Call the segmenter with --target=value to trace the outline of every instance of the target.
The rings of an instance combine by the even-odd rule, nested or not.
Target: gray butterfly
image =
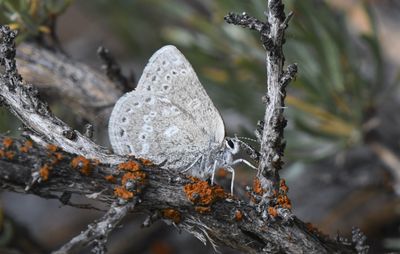
[[[111,144],[115,153],[123,155],[130,154],[139,157],[147,158],[157,164],[164,163],[163,167],[179,172],[188,171],[191,175],[205,179],[211,176],[213,183],[215,170],[222,167],[232,172],[232,178],[231,193],[233,189],[234,174],[233,165],[242,162],[254,168],[250,163],[242,159],[233,160],[233,155],[239,151],[239,140],[235,138],[225,138],[225,128],[222,118],[204,89],[192,67],[185,57],[176,47],[169,45],[158,50],[150,59],[140,79],[136,90],[127,93],[118,100],[112,112],[109,123],[109,135]]]

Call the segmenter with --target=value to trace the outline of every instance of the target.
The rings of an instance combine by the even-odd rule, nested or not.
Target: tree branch
[[[73,109],[78,115],[92,123],[99,123],[102,119],[99,115],[107,119],[114,104],[123,93],[123,89],[119,86],[112,82],[103,74],[84,64],[72,60],[63,54],[45,49],[29,43],[24,43],[18,46],[16,57],[18,69],[20,73],[26,82],[33,84],[44,93],[48,94],[53,98],[57,98]]]
[[[111,154],[108,150],[97,145],[89,139],[77,131],[72,129],[67,125],[51,113],[46,103],[39,100],[37,90],[31,85],[24,83],[16,68],[14,39],[17,34],[6,27],[1,27],[3,43],[1,46],[1,62],[5,67],[5,74],[0,77],[0,93],[3,99],[3,104],[7,106],[24,124],[32,133],[31,137],[36,141],[50,143],[63,148],[67,152],[83,155],[89,158],[96,159],[102,162],[115,163],[124,161],[124,158]]]
[[[119,89],[123,91],[123,92],[127,92],[135,89],[136,87],[135,80],[133,76],[130,78],[125,77],[122,73],[120,67],[115,60],[109,51],[109,50],[103,47],[99,47],[97,51],[97,53],[101,59],[104,63],[105,64],[101,67],[106,71],[107,76],[111,81],[115,81],[119,86]]]
[[[264,205],[265,210],[269,207],[275,206],[277,202],[276,198],[279,191],[280,182],[279,171],[282,167],[283,163],[282,158],[284,154],[285,143],[283,139],[284,128],[287,122],[283,115],[284,109],[284,101],[286,94],[286,85],[293,79],[297,72],[297,66],[294,64],[289,66],[286,72],[283,71],[284,57],[282,47],[284,40],[284,33],[291,15],[286,18],[284,11],[284,6],[280,0],[268,0],[267,22],[263,22],[244,13],[242,15],[228,14],[224,19],[229,23],[257,30],[260,34],[261,40],[266,52],[267,80],[266,93],[264,97],[266,105],[266,109],[262,129],[260,154],[261,156],[257,174],[263,191],[263,198],[259,205]],[[285,217],[284,214],[279,214],[286,219],[290,219],[290,215]],[[286,215],[288,211],[284,210]]]
[[[146,188],[141,197],[142,203],[136,207],[134,212],[151,214],[158,209],[166,220],[177,219],[165,213],[171,209],[179,214],[176,226],[193,234],[204,242],[211,239],[218,245],[225,245],[237,250],[247,253],[258,253],[267,248],[287,253],[331,253],[337,251],[343,253],[354,253],[353,247],[341,244],[322,235],[294,217],[292,224],[283,224],[279,220],[266,222],[260,218],[256,208],[245,201],[226,198],[217,200],[210,205],[210,210],[200,214],[199,204],[192,203],[184,190],[193,181],[182,175],[172,177],[170,172],[157,166],[149,166],[141,165],[141,170],[148,175]],[[91,174],[87,176],[80,171],[72,167],[71,163],[76,156],[60,151],[62,159],[52,164],[55,154],[46,148],[34,145],[28,152],[21,152],[21,148],[26,144],[23,140],[14,139],[12,145],[7,148],[3,146],[2,151],[14,153],[14,158],[0,157],[0,185],[2,189],[20,193],[25,193],[26,184],[30,182],[33,173],[40,170],[44,164],[52,165],[48,179],[34,184],[28,192],[46,198],[58,199],[68,205],[76,205],[62,199],[62,193],[69,193],[93,197],[98,201],[100,207],[109,205],[119,200],[114,194],[114,189],[118,187],[125,172],[107,164],[92,164]],[[107,181],[105,172],[115,172],[116,183]],[[0,143],[4,144],[5,137],[0,136]],[[81,204],[82,208],[91,208]],[[239,212],[243,217],[235,216]],[[133,200],[127,203],[132,204]],[[140,165],[140,161],[135,161]]]
[[[112,205],[108,212],[101,218],[99,222],[94,223],[88,226],[88,229],[82,232],[77,236],[72,239],[58,250],[52,253],[55,254],[66,254],[81,248],[90,244],[95,245],[92,249],[93,252],[101,254],[102,253],[106,253],[106,248],[107,238],[110,232],[117,227],[118,223],[131,211],[132,211],[140,198],[137,197],[130,203],[122,206]]]
[[[329,239],[306,225],[295,217],[288,223],[284,223],[277,217],[270,216],[267,220],[261,216],[257,206],[241,200],[231,199],[216,186],[209,186],[206,182],[171,173],[160,166],[149,165],[148,162],[111,154],[68,126],[59,119],[53,116],[46,105],[38,99],[35,89],[31,86],[24,83],[17,71],[15,63],[14,32],[5,27],[1,27],[2,41],[0,47],[1,63],[5,68],[5,73],[0,76],[0,92],[4,104],[32,131],[31,136],[36,140],[54,144],[60,147],[63,151],[56,151],[52,145],[48,148],[35,146],[27,148],[27,144],[20,140],[10,140],[0,136],[3,147],[0,151],[0,183],[3,189],[19,192],[25,192],[29,184],[29,192],[47,198],[56,198],[70,206],[66,193],[82,195],[96,199],[101,204],[109,205],[117,201],[129,205],[116,208],[119,211],[115,217],[111,216],[112,209],[104,216],[115,226],[136,202],[132,198],[137,196],[137,188],[126,197],[118,193],[119,188],[128,188],[128,183],[137,186],[126,180],[128,173],[118,163],[129,160],[147,177],[146,188],[139,198],[143,201],[134,211],[150,213],[159,210],[164,219],[171,221],[178,227],[190,232],[205,243],[208,239],[214,246],[222,244],[247,253],[269,252],[274,253],[330,253],[334,252],[347,253],[354,253],[354,246]],[[88,242],[79,236],[66,247]],[[106,235],[97,230],[101,228],[100,222],[94,226],[97,236]],[[74,153],[96,160],[87,162],[87,158],[77,157]],[[94,228],[90,228],[82,234],[86,237]],[[115,183],[105,180],[115,178]],[[209,197],[205,193],[214,193]],[[363,240],[359,236],[358,241]]]

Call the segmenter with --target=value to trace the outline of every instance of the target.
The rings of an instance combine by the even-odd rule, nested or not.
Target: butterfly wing
[[[169,45],[158,50],[150,59],[137,86],[137,91],[147,91],[169,99],[171,101],[180,105],[191,115],[195,116],[194,120],[198,126],[200,126],[206,130],[209,136],[212,136],[217,143],[222,143],[225,136],[225,129],[223,121],[218,111],[213,104],[199,80],[194,70],[191,65],[181,52],[175,46]]]
[[[136,90],[126,94],[118,100],[112,112],[109,124],[109,131],[110,141],[115,152],[119,154],[131,154],[149,159],[157,163],[166,162],[165,167],[173,169],[183,169],[195,161],[201,154],[205,154],[215,147],[221,147],[225,133],[223,121],[220,115],[202,86],[190,64],[180,52],[174,46],[165,46],[152,56],[143,73]]]

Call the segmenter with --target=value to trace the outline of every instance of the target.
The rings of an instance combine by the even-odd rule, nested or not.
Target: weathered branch
[[[89,158],[97,159],[102,162],[115,163],[124,161],[124,158],[111,154],[108,150],[97,145],[92,141],[77,131],[72,129],[66,124],[52,114],[47,105],[40,100],[37,95],[37,90],[31,85],[24,83],[16,68],[15,53],[15,49],[13,40],[16,34],[5,27],[1,27],[3,35],[3,44],[1,45],[2,63],[5,67],[5,74],[0,77],[0,93],[3,99],[3,103],[23,122],[26,127],[33,132],[32,139],[53,144],[62,148],[68,152],[83,155]]]
[[[107,238],[110,233],[120,222],[129,212],[133,210],[138,200],[138,197],[134,197],[136,198],[130,203],[122,206],[112,205],[108,212],[100,219],[100,221],[89,225],[87,230],[83,231],[77,236],[72,239],[58,250],[52,253],[55,254],[66,254],[70,253],[75,250],[79,249],[90,244],[95,245],[92,252],[99,253],[106,253],[106,248]]]
[[[267,67],[267,90],[266,94],[267,102],[264,120],[264,124],[261,147],[261,159],[259,167],[259,175],[263,175],[266,179],[271,180],[273,189],[278,189],[279,179],[279,175],[278,170],[282,169],[282,160],[285,144],[283,140],[283,134],[286,121],[283,115],[284,107],[284,99],[286,95],[285,86],[282,85],[281,80],[283,72],[284,57],[282,47],[284,40],[284,33],[286,26],[283,25],[285,21],[284,6],[280,0],[268,0],[268,13],[267,17],[270,28],[270,32],[268,38],[264,39],[265,36],[261,35],[261,38],[267,51],[266,59]]]
[[[267,248],[286,253],[330,253],[334,252],[347,253],[354,253],[353,248],[334,241],[322,235],[295,218],[292,224],[285,224],[278,221],[271,221],[267,223],[260,218],[255,206],[249,205],[246,201],[227,199],[221,199],[212,204],[209,212],[199,213],[195,206],[189,199],[183,188],[192,182],[183,175],[171,177],[171,173],[156,166],[142,166],[142,170],[148,175],[148,182],[146,188],[141,197],[142,203],[136,207],[135,212],[151,213],[159,209],[163,215],[169,208],[177,212],[180,220],[176,222],[177,226],[193,234],[204,241],[211,239],[218,245],[225,245],[246,253],[260,253]],[[32,186],[28,192],[45,198],[54,198],[61,199],[62,193],[66,192],[78,195],[93,197],[99,202],[99,206],[110,205],[118,199],[114,194],[114,188],[118,185],[119,179],[115,184],[105,180],[105,172],[115,171],[113,167],[103,164],[93,165],[89,176],[84,175],[80,170],[72,167],[70,162],[76,157],[61,151],[62,159],[53,165],[47,181],[43,181]],[[32,171],[39,170],[45,163],[50,164],[53,160],[53,156],[47,148],[34,146],[27,152],[20,151],[24,145],[23,141],[15,139],[12,145],[3,150],[15,153],[13,158],[0,157],[0,184],[2,189],[21,193],[25,193],[25,185],[31,181]],[[117,170],[115,176],[117,180],[125,173]],[[0,143],[4,143],[4,137],[0,137]],[[243,217],[235,216],[239,212]],[[72,205],[64,200],[65,205]]]
[[[24,193],[27,185],[31,184],[28,192],[47,198],[58,198],[66,204],[70,204],[61,193],[69,193],[81,195],[89,195],[99,201],[100,204],[110,205],[118,200],[114,191],[121,182],[126,187],[123,178],[128,174],[116,169],[115,164],[131,159],[111,154],[68,126],[60,120],[53,116],[45,104],[39,100],[33,87],[25,84],[17,71],[14,58],[15,52],[13,41],[15,33],[1,26],[2,38],[1,51],[1,62],[6,71],[0,78],[0,93],[6,106],[33,132],[32,137],[58,146],[64,151],[56,155],[45,148],[35,146],[26,151],[22,142],[16,139],[11,144],[2,137],[0,139],[3,143],[3,154],[0,158],[0,182],[3,189]],[[213,201],[205,207],[198,204],[199,192],[188,196],[187,187],[196,183],[182,175],[173,174],[157,166],[147,166],[139,161],[134,161],[147,176],[146,189],[141,195],[142,203],[135,208],[135,212],[149,212],[160,210],[165,219],[172,220],[179,227],[193,234],[205,243],[208,239],[212,244],[229,246],[240,251],[251,253],[267,252],[274,253],[330,253],[334,252],[347,253],[355,253],[354,246],[348,245],[326,238],[293,216],[289,223],[284,223],[277,217],[262,218],[257,205],[252,205],[245,201],[229,199],[226,194],[218,197],[211,196]],[[83,170],[86,164],[85,157],[77,164],[72,162],[76,159],[75,153],[103,163],[91,162],[90,171]],[[129,209],[129,205],[116,215],[111,224],[116,225]],[[202,182],[200,191],[214,190],[206,182]],[[86,238],[82,239],[78,235],[78,241],[72,240],[72,245],[88,242]],[[117,179],[115,184],[104,179],[111,175]],[[33,176],[40,174],[40,181],[32,184]],[[87,235],[94,228],[90,228],[82,236]],[[281,82],[281,74],[276,82]],[[135,204],[127,198],[130,205]]]
[[[230,13],[225,17],[225,21],[232,24],[239,25],[243,27],[258,31],[259,32],[264,36],[269,36],[270,31],[270,27],[268,23],[263,22],[254,17],[249,16],[248,14],[244,12],[244,13],[240,14]]]
[[[284,6],[280,0],[268,0],[267,22],[263,22],[244,13],[240,15],[230,14],[224,18],[229,23],[251,28],[260,32],[261,40],[266,51],[267,81],[266,93],[265,97],[266,109],[264,119],[264,124],[262,129],[260,154],[261,155],[258,172],[258,176],[265,193],[264,196],[264,203],[268,204],[273,197],[278,191],[280,182],[279,171],[282,167],[282,158],[284,154],[285,143],[283,139],[284,128],[286,125],[286,120],[283,115],[284,107],[284,99],[286,95],[286,87],[293,78],[297,72],[297,65],[290,65],[285,73],[283,70],[284,58],[282,47],[284,40],[284,33],[291,15],[286,18],[284,11]]]
[[[107,76],[110,80],[115,81],[119,86],[120,90],[127,92],[133,90],[136,86],[135,82],[134,77],[128,78],[123,75],[120,67],[110,53],[109,50],[103,47],[99,47],[97,51],[98,55],[102,59],[104,63],[102,67],[106,72]]]
[[[18,46],[16,57],[18,69],[20,73],[26,82],[33,84],[42,91],[47,94],[62,101],[71,108],[79,115],[92,123],[101,123],[101,120],[107,120],[113,106],[117,100],[123,93],[123,89],[109,80],[105,75],[84,64],[72,60],[63,54],[45,49],[29,43],[24,43]]]

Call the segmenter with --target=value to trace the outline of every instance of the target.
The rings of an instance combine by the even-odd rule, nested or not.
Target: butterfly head
[[[235,138],[227,138],[229,137],[225,138],[225,149],[229,151],[232,154],[236,154],[238,153],[240,149],[240,145],[237,139]]]

